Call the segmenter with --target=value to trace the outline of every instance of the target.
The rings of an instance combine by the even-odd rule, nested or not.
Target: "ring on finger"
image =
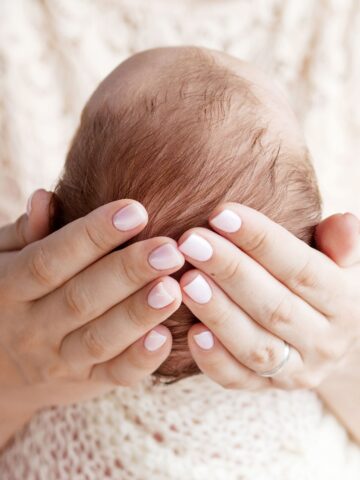
[[[284,341],[284,349],[283,358],[279,365],[270,370],[263,372],[256,371],[258,372],[256,372],[259,376],[266,377],[272,377],[281,371],[290,358],[290,347],[288,343]]]

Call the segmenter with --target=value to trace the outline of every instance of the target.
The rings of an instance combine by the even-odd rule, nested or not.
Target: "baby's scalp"
[[[57,229],[103,204],[121,198],[133,198],[143,203],[149,214],[149,223],[142,232],[122,247],[141,239],[163,235],[178,239],[187,228],[207,225],[208,214],[222,201],[240,202],[261,211],[308,243],[312,242],[315,225],[320,221],[321,203],[315,175],[303,137],[294,116],[282,95],[263,74],[250,65],[220,52],[196,47],[173,47],[150,50],[137,54],[121,64],[101,83],[87,104],[68,153],[63,174],[55,190],[53,229]],[[200,372],[187,347],[187,330],[197,321],[184,304],[163,323],[171,329],[173,337],[172,353],[154,374],[175,380]],[[187,264],[173,276],[178,279],[191,266]]]

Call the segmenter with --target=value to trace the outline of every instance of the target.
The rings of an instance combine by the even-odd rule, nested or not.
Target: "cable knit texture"
[[[288,94],[304,129],[314,160],[325,202],[325,214],[349,210],[359,215],[360,141],[359,84],[360,58],[357,52],[360,42],[360,10],[358,0],[236,0],[151,0],[77,0],[2,0],[0,7],[0,224],[10,220],[23,211],[27,195],[36,187],[52,188],[60,172],[68,146],[84,102],[101,79],[122,60],[139,50],[162,45],[195,44],[221,49],[258,65],[279,82]],[[350,441],[344,429],[324,407],[314,392],[302,390],[287,392],[275,389],[262,392],[232,391],[224,389],[201,374],[169,386],[154,384],[150,377],[131,389],[119,387],[101,398],[70,406],[47,408],[40,412],[19,432],[0,458],[0,480],[139,480],[186,479],[267,480],[358,479],[360,475],[360,448]]]

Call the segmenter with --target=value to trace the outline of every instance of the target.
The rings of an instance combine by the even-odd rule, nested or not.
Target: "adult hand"
[[[360,222],[352,214],[346,214],[342,219],[331,217],[322,223],[318,230],[319,244],[331,258],[309,246],[259,212],[237,203],[228,203],[218,207],[210,216],[209,223],[218,233],[205,228],[192,228],[179,239],[179,248],[196,268],[185,273],[180,280],[184,302],[201,322],[194,325],[189,332],[188,340],[191,353],[202,371],[224,387],[254,389],[272,387],[288,389],[317,387],[345,358],[360,337],[360,254],[357,246],[360,242]],[[285,343],[290,345],[290,358],[274,377],[264,377],[258,374],[270,371],[282,363]],[[338,238],[331,234],[339,223]]]
[[[2,417],[16,415],[22,410],[33,411],[45,406],[70,403],[93,397],[118,385],[131,386],[154,370],[169,356],[172,340],[169,330],[160,324],[178,308],[181,302],[181,292],[178,283],[168,275],[183,267],[184,259],[177,249],[175,240],[165,237],[157,237],[134,243],[119,251],[111,251],[142,231],[148,220],[146,210],[139,202],[127,199],[116,201],[103,206],[40,240],[49,230],[47,210],[51,193],[39,191],[32,197],[28,215],[23,215],[13,224],[2,227],[0,231],[0,408]]]

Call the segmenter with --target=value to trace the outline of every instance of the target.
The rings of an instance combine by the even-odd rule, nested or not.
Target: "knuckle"
[[[88,296],[85,289],[79,286],[78,282],[74,281],[68,283],[64,288],[64,292],[65,302],[69,311],[78,318],[82,318],[90,316],[95,313],[94,303],[92,299]]]
[[[232,315],[229,309],[224,308],[220,308],[216,309],[215,308],[207,312],[206,317],[207,322],[211,326],[214,331],[220,331],[227,328],[227,326],[231,323]]]
[[[102,229],[94,227],[91,223],[85,221],[83,227],[86,240],[93,246],[96,251],[103,253],[108,251],[109,247],[109,242],[106,237]]]
[[[262,345],[250,352],[248,360],[252,366],[256,371],[263,372],[270,370],[278,365],[281,360],[279,356],[279,350],[274,346],[276,345],[266,344],[267,345]]]
[[[149,322],[147,316],[143,313],[139,312],[137,308],[136,307],[135,302],[130,300],[123,303],[124,313],[125,317],[129,320],[131,324],[138,328],[141,332],[145,329],[149,328]]]
[[[84,329],[82,336],[82,340],[85,347],[90,356],[95,359],[99,359],[103,358],[103,357],[106,352],[108,347],[107,342],[101,333],[98,327],[94,325],[91,325]]]
[[[221,270],[219,275],[220,279],[221,280],[231,284],[232,283],[239,282],[239,281],[244,274],[243,268],[241,268],[240,260],[232,258],[231,261],[226,263]]]
[[[293,303],[291,299],[291,295],[286,293],[277,306],[268,313],[267,318],[267,324],[272,328],[277,329],[283,325],[288,325],[292,323]]]
[[[327,362],[335,361],[341,358],[344,354],[344,350],[342,346],[330,341],[329,341],[319,343],[315,346],[316,354],[322,361]]]
[[[138,268],[138,265],[136,261],[134,261],[130,255],[126,255],[122,251],[118,258],[119,274],[122,282],[126,281],[128,284],[137,286],[142,284],[147,281],[149,281],[149,278],[146,278],[146,273],[145,268]]]
[[[255,234],[245,242],[244,247],[244,248],[249,255],[257,257],[258,256],[262,256],[262,255],[267,247],[268,241],[268,232],[264,231],[262,231]]]
[[[304,264],[301,268],[294,272],[290,273],[289,283],[291,288],[295,290],[305,290],[312,289],[317,287],[316,275],[312,268],[312,260],[310,256],[306,260]]]
[[[55,277],[51,261],[51,259],[46,250],[43,246],[39,245],[35,250],[29,261],[28,266],[31,275],[35,280],[38,283],[47,287],[51,287],[54,282],[54,277]]]

